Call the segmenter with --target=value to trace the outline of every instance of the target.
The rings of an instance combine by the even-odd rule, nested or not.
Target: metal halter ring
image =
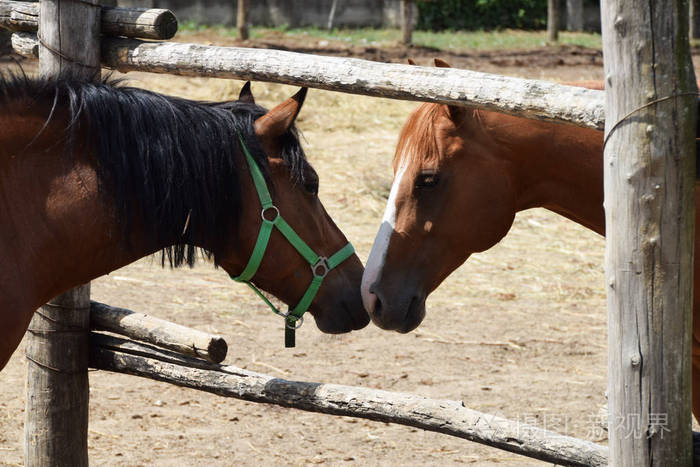
[[[330,268],[326,257],[321,256],[315,264],[311,265],[312,274],[316,277],[324,278],[330,270]],[[322,273],[317,273],[318,269],[322,269]]]
[[[303,325],[304,321],[304,317],[302,316],[298,317],[297,319],[290,323],[289,317],[291,312],[287,312],[284,316],[285,316],[285,327],[289,328],[290,329],[298,329]]]
[[[273,205],[266,207],[264,207],[261,212],[261,217],[264,223],[265,222],[274,223],[279,217],[280,215],[279,211],[277,207]],[[268,220],[265,216],[265,212],[269,210],[274,210],[275,214],[275,215],[272,219]]]

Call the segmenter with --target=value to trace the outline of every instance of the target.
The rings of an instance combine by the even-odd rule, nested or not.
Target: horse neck
[[[501,157],[511,160],[517,188],[517,211],[537,207],[543,207],[570,219],[600,234],[604,234],[602,139],[602,132],[573,126],[532,120],[508,116],[502,114],[483,112],[481,116],[481,125],[491,140],[496,142],[495,149]]]
[[[6,266],[0,269],[0,300],[36,307],[62,292],[129,263],[159,249],[159,245],[134,237],[131,248],[125,249],[122,242],[122,230],[115,220],[113,208],[107,205],[98,193],[94,158],[80,146],[81,135],[76,135],[77,144],[74,154],[65,154],[63,137],[66,120],[57,117],[27,149],[26,146],[39,131],[47,113],[25,121],[21,131],[0,131],[0,216],[4,226],[0,231],[0,254]],[[0,128],[13,128],[12,123],[0,117]]]

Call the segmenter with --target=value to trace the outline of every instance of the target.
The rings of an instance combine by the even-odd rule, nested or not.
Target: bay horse
[[[393,162],[395,175],[384,216],[366,264],[362,282],[363,302],[373,322],[381,328],[406,333],[416,328],[425,318],[425,299],[451,273],[474,253],[485,251],[495,245],[508,233],[517,212],[536,207],[545,208],[576,222],[601,235],[605,235],[605,215],[603,207],[603,132],[574,126],[532,120],[489,111],[427,103],[416,108],[401,130]],[[700,255],[696,255],[694,265],[695,277],[693,351],[693,412],[700,420]],[[603,82],[568,83],[603,90]],[[700,216],[700,190],[696,186],[696,216]],[[695,235],[694,251],[700,251],[700,228]],[[436,66],[448,67],[445,62],[436,59]]]
[[[362,305],[359,289],[363,266],[342,234],[318,200],[319,178],[305,157],[294,123],[305,99],[306,88],[269,111],[255,104],[248,82],[237,102],[203,103],[163,95],[109,81],[90,83],[67,75],[52,79],[32,78],[15,74],[0,76],[0,258],[0,369],[4,367],[26,331],[34,310],[54,296],[160,250],[163,266],[193,265],[199,252],[236,278],[250,281],[292,306],[304,299],[320,330],[337,334],[364,327],[370,320]],[[272,225],[267,246],[254,271],[247,267],[263,224]],[[263,209],[258,183],[262,183],[274,204]],[[328,274],[315,295],[307,293],[309,284]],[[317,254],[322,264],[309,268],[309,258]],[[341,253],[333,267],[328,265],[335,252]],[[308,247],[301,255],[296,247],[301,242]],[[290,229],[280,230],[283,217]],[[298,234],[296,245],[288,238]],[[240,277],[245,266],[247,277]]]

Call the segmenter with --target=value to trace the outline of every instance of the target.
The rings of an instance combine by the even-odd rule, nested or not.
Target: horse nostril
[[[378,292],[376,289],[376,281],[368,289],[366,308],[366,310],[373,320],[381,320],[382,315],[383,311],[383,306],[382,301]]]
[[[374,304],[373,309],[371,312],[374,317],[377,318],[381,318],[382,313],[383,309],[382,302],[378,295],[374,294],[375,296]]]

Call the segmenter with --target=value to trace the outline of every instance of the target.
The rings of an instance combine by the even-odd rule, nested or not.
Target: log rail
[[[220,363],[225,359],[228,348],[227,344],[223,337],[217,335],[213,335],[148,315],[92,301],[90,305],[90,329],[114,333],[193,357],[204,359],[213,363]]]
[[[529,80],[459,69],[426,67],[374,62],[360,59],[322,56],[277,50],[212,46],[183,43],[151,42],[111,37],[105,37],[102,41],[101,59],[103,66],[122,72],[139,71],[177,75],[263,81],[316,88],[348,93],[404,100],[429,102],[484,109],[532,119],[565,123],[602,130],[604,126],[604,92],[538,80]],[[38,42],[35,33],[20,32],[12,35],[13,49],[21,55],[35,59]]]
[[[154,9],[101,7],[101,33],[105,35],[131,37],[149,39],[164,40],[172,38],[177,31],[178,25],[176,17],[169,9]],[[39,22],[39,2],[29,2],[0,0],[0,27],[15,32],[21,31],[37,33]]]
[[[217,365],[146,345],[98,333],[90,333],[90,364],[92,368],[133,375],[212,393],[225,397],[272,404],[314,412],[354,417],[399,424],[454,436],[559,465],[576,466],[607,466],[607,447],[466,408],[461,401],[431,399],[417,395],[340,385],[286,380],[230,366]]]

